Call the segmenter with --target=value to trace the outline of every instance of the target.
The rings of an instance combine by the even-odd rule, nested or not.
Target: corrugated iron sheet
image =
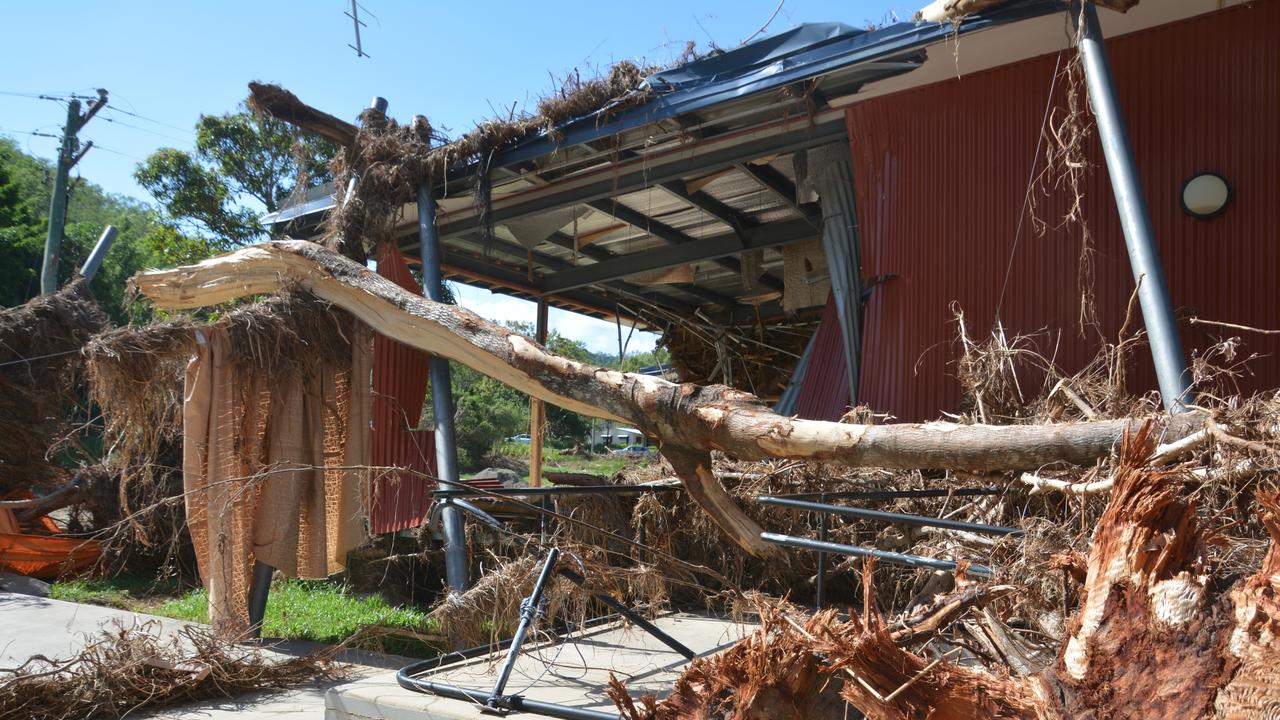
[[[962,397],[953,366],[958,351],[953,307],[963,309],[970,333],[986,334],[998,312],[1008,333],[1036,334],[1040,352],[1068,371],[1079,370],[1095,355],[1100,340],[1096,330],[1080,335],[1077,275],[1081,244],[1078,230],[1058,227],[1070,197],[1063,187],[1041,184],[1034,190],[1035,216],[1051,226],[1038,236],[1028,216],[1015,250],[1015,233],[1057,58],[1046,57],[860,103],[847,111],[854,166],[864,278],[892,275],[875,287],[866,308],[859,399],[878,411],[887,411],[903,420],[925,420],[957,407]],[[1242,5],[1108,41],[1112,66],[1187,350],[1201,354],[1229,331],[1185,322],[1188,315],[1264,328],[1280,328],[1280,222],[1275,203],[1280,196],[1280,2]],[[1102,336],[1114,342],[1134,286],[1112,193],[1095,131],[1087,149],[1094,168],[1084,182],[1084,208],[1095,240],[1096,306]],[[1179,196],[1184,181],[1205,170],[1224,175],[1235,194],[1225,214],[1206,222],[1182,212]],[[1280,337],[1244,333],[1246,352],[1263,355],[1238,382],[1245,392],[1280,386]],[[1139,392],[1155,388],[1150,358],[1144,349],[1133,355],[1128,389]]]
[[[434,432],[416,430],[423,406],[429,375],[429,354],[374,333],[374,350],[371,462],[376,466],[404,468],[431,476],[435,475]],[[413,473],[390,473],[373,480],[371,491],[371,530],[375,533],[386,533],[417,526],[423,522],[431,505],[435,483]],[[413,293],[421,295],[421,288],[412,276],[399,250],[393,244],[384,244],[377,259],[378,273]]]
[[[849,389],[847,369],[844,353],[840,318],[833,294],[829,293],[819,326],[813,341],[813,347],[796,404],[795,414],[805,419],[838,421],[849,407]]]

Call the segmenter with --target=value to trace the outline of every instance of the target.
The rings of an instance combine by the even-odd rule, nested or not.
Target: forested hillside
[[[60,283],[65,284],[81,266],[105,226],[113,225],[121,232],[91,286],[100,303],[116,324],[128,321],[122,292],[127,278],[142,268],[159,264],[157,249],[174,240],[174,233],[159,222],[153,210],[139,201],[106,192],[94,183],[73,176],[59,272]],[[6,307],[22,304],[39,292],[39,276],[46,235],[53,169],[48,161],[27,155],[13,139],[0,137],[0,304]]]

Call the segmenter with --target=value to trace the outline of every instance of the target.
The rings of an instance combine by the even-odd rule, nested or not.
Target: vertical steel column
[[[815,601],[816,608],[820,609],[825,605],[826,597],[827,553],[823,551],[819,551],[817,562],[816,592]],[[819,541],[828,542],[828,514],[822,511],[819,515]],[[827,497],[824,492],[820,497],[820,503],[827,504]]]
[[[248,599],[248,610],[251,636],[256,638],[260,637],[274,568],[260,561],[255,561]]]
[[[1169,412],[1184,411],[1190,388],[1184,351],[1173,314],[1172,305],[1131,145],[1115,88],[1111,69],[1095,5],[1089,0],[1083,1],[1076,23],[1083,22],[1078,48],[1083,62],[1088,90],[1097,123],[1134,277],[1164,405]]]
[[[437,471],[443,480],[455,483],[459,482],[454,424],[454,407],[451,384],[451,373],[448,360],[434,354],[430,361],[430,382],[432,391]],[[469,586],[469,562],[465,538],[463,513],[452,503],[451,496],[458,493],[457,484],[448,484],[443,489],[437,488],[436,495],[441,505],[441,524],[444,536],[447,580],[450,592],[464,592]],[[424,183],[419,186],[417,199],[424,294],[433,301],[442,302],[441,252],[436,224],[435,201],[429,185]]]
[[[260,637],[261,627],[270,590],[270,584],[274,568],[256,560],[249,591],[248,608],[250,623],[250,631],[254,637]],[[82,271],[87,278],[92,276],[88,271],[96,256],[99,264],[111,242],[105,231]],[[338,206],[346,203],[354,192],[358,179],[353,173],[343,195],[336,198]],[[371,100],[369,108],[385,113],[389,103],[386,99],[376,96]],[[114,228],[108,226],[107,230],[111,232],[114,239]],[[96,272],[96,266],[92,269]]]

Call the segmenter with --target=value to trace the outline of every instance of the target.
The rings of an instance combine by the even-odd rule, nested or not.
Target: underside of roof
[[[602,317],[626,316],[654,324],[663,313],[694,314],[728,324],[755,322],[784,313],[784,247],[819,238],[823,219],[817,196],[805,187],[807,159],[815,147],[848,143],[843,108],[880,87],[909,85],[915,74],[935,78],[939,71],[919,72],[924,67],[959,65],[960,37],[1063,11],[1065,4],[1048,0],[1009,3],[955,23],[912,21],[866,31],[835,23],[810,24],[647,77],[642,102],[613,103],[590,114],[511,141],[494,152],[488,168],[490,233],[482,224],[474,193],[480,174],[475,162],[454,165],[435,189],[445,274],[460,281]],[[293,235],[313,234],[320,217],[334,205],[332,189],[317,191],[268,220]],[[416,206],[403,205],[398,225],[402,250],[410,257],[418,255]],[[823,267],[805,266],[803,282],[820,282]],[[1043,47],[1017,50],[1024,58],[1054,49]],[[1182,0],[1170,0],[1170,6],[1205,4]],[[812,303],[818,311],[826,295]]]

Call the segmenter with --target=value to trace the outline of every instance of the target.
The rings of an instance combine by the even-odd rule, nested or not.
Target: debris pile
[[[70,407],[81,400],[75,392],[82,367],[80,351],[91,336],[105,328],[109,321],[98,307],[86,282],[77,281],[55,294],[35,298],[21,306],[0,310],[0,497],[16,490],[55,489],[69,481],[68,473],[51,460],[51,456],[61,444],[71,423]]]
[[[337,676],[342,668],[333,662],[335,648],[300,657],[279,659],[254,648],[227,642],[198,627],[189,625],[167,639],[156,621],[137,626],[112,628],[89,640],[84,650],[69,659],[50,659],[37,655],[16,668],[0,669],[0,720],[80,720],[127,717],[142,710],[213,698],[233,698],[251,691],[284,688],[324,677]]]
[[[1176,717],[1261,717],[1280,706],[1275,627],[1280,609],[1280,499],[1274,491],[1257,495],[1260,511],[1248,513],[1269,534],[1270,550],[1246,575],[1230,576],[1207,549],[1220,541],[1220,530],[1198,518],[1198,500],[1184,492],[1181,472],[1150,468],[1156,445],[1149,424],[1125,441],[1110,496],[1085,558],[1063,559],[1064,580],[1080,598],[1052,663],[1023,663],[1011,622],[989,622],[992,655],[952,633],[956,621],[972,611],[987,621],[1004,613],[987,612],[997,588],[988,587],[983,602],[977,602],[962,567],[956,576],[957,590],[933,602],[934,611],[914,609],[889,623],[876,608],[871,562],[863,563],[863,611],[841,622],[833,610],[807,616],[780,605],[761,607],[762,628],[723,654],[694,662],[662,703],[648,697],[638,703],[616,682],[610,692],[623,716],[634,719],[783,717],[790,718],[847,717],[848,708],[830,700],[833,692],[870,718],[933,717],[937,718]]]

